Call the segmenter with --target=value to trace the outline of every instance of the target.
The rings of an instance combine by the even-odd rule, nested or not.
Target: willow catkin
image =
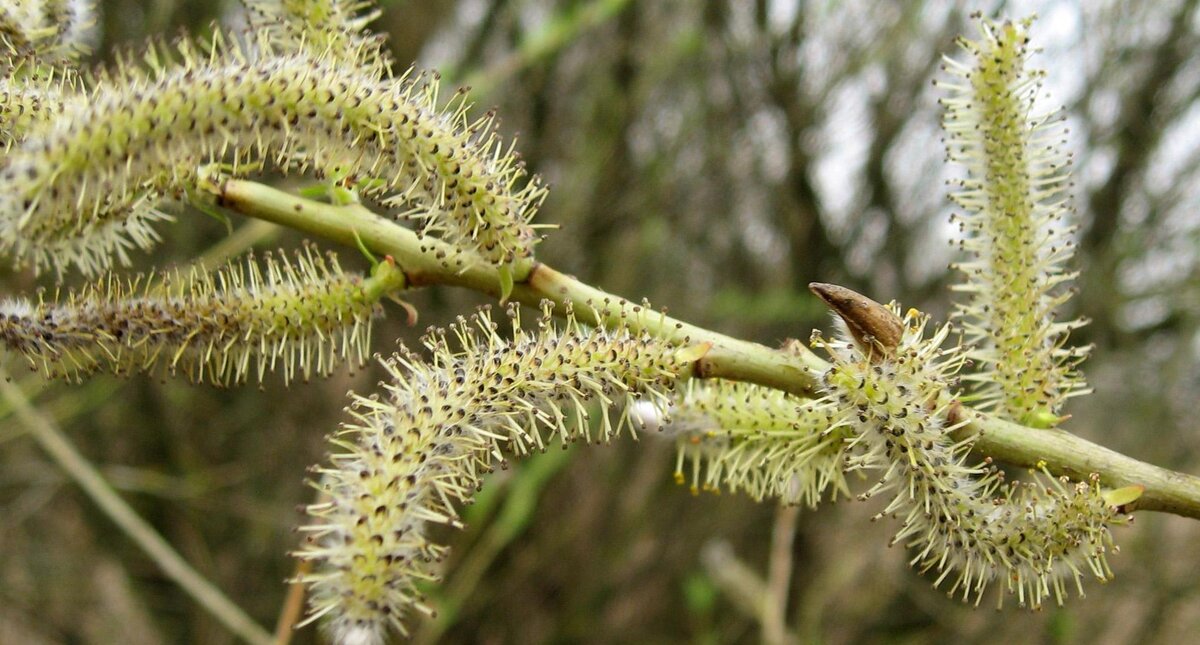
[[[94,8],[92,2],[85,0],[2,0],[0,6],[0,70],[9,71],[22,64],[55,65],[71,62],[86,50],[91,28],[94,21]]]
[[[327,465],[317,469],[322,500],[308,507],[310,522],[301,529],[309,536],[297,556],[313,562],[312,571],[300,578],[310,586],[310,621],[323,617],[336,642],[381,643],[390,629],[404,631],[407,612],[433,613],[416,587],[419,581],[437,579],[433,564],[444,556],[445,548],[430,541],[426,534],[429,522],[459,526],[455,504],[468,500],[505,449],[518,453],[545,448],[550,440],[609,440],[628,425],[627,405],[640,398],[664,399],[685,366],[673,347],[655,339],[621,330],[585,329],[569,318],[561,328],[553,328],[548,308],[533,330],[524,329],[514,315],[511,338],[505,338],[487,313],[457,323],[448,335],[435,332],[426,338],[427,359],[403,352],[383,362],[390,375],[381,396],[355,397],[351,410],[355,419],[332,439],[337,450]],[[598,416],[589,416],[589,406],[598,406]]]
[[[966,358],[960,345],[945,346],[951,329],[946,325],[925,336],[928,318],[912,309],[902,320],[895,306],[885,307],[859,295],[871,317],[892,317],[902,331],[894,344],[864,343],[852,336],[829,341],[815,336],[815,343],[827,349],[833,363],[822,380],[853,434],[851,466],[881,473],[879,481],[862,498],[888,493],[892,499],[880,516],[897,517],[902,524],[893,541],[914,550],[913,566],[936,573],[935,587],[948,582],[948,592],[978,603],[992,583],[1000,585],[999,605],[1008,594],[1024,606],[1038,608],[1048,599],[1061,604],[1072,586],[1082,595],[1084,577],[1106,580],[1112,575],[1105,558],[1114,548],[1108,526],[1127,521],[1094,477],[1082,483],[1035,473],[1028,482],[1006,482],[1002,473],[987,460],[973,465],[968,460],[973,440],[955,440],[953,380]]]
[[[830,399],[804,400],[777,390],[750,384],[718,380],[714,381],[690,381],[671,401],[666,411],[650,402],[640,402],[636,408],[640,425],[677,441],[676,483],[689,485],[694,494],[704,491],[719,492],[724,488],[746,494],[755,500],[778,499],[781,503],[815,507],[823,497],[850,496],[845,478],[846,432],[837,422],[840,415]]]
[[[0,144],[6,152],[24,138],[27,132],[40,123],[50,120],[65,110],[67,102],[86,100],[80,89],[80,80],[74,71],[47,70],[39,74],[29,75],[19,69],[10,71],[0,78]]]
[[[34,301],[10,300],[0,303],[0,346],[25,357],[32,368],[44,371],[47,375],[75,379],[100,371],[122,374],[156,370],[221,385],[237,384],[252,376],[261,381],[267,372],[281,372],[285,380],[327,375],[343,361],[361,365],[367,353],[372,320],[379,315],[378,300],[389,291],[404,285],[399,270],[385,261],[367,279],[343,272],[333,256],[326,257],[308,248],[292,256],[268,254],[263,262],[234,263],[218,271],[167,272],[154,277],[141,276],[126,280],[111,276],[59,299]]]
[[[381,46],[381,39],[366,32],[366,25],[379,16],[380,10],[370,0],[242,0],[253,30],[265,33],[272,47],[286,51],[309,51],[319,55],[338,57],[351,64],[368,66],[383,74],[388,72],[389,61]]]
[[[147,248],[156,241],[153,224],[164,217],[155,207],[166,197],[180,197],[197,182],[198,169],[220,162],[223,172],[242,175],[271,162],[285,169],[310,169],[358,182],[421,219],[429,231],[500,267],[530,256],[537,238],[530,221],[545,192],[536,180],[524,183],[524,172],[512,150],[500,142],[490,116],[471,121],[463,97],[440,106],[436,80],[419,74],[387,79],[342,63],[337,57],[300,52],[273,54],[259,50],[252,53],[218,42],[210,53],[182,43],[179,53],[148,65],[149,70],[127,65],[97,80],[87,100],[68,103],[61,112],[33,125],[0,165],[0,239],[10,253],[37,266],[62,272],[71,265],[91,274],[104,269],[135,247]]]
[[[982,408],[1026,425],[1045,427],[1056,424],[1066,399],[1089,391],[1076,367],[1086,356],[1090,347],[1069,347],[1065,344],[1070,331],[1083,325],[1083,320],[1057,320],[1072,291],[1062,286],[1078,274],[1068,268],[1075,248],[1075,228],[1070,223],[1070,155],[1065,152],[1064,109],[1039,112],[1035,103],[1045,72],[1028,67],[1030,20],[998,24],[978,17],[979,40],[958,39],[969,60],[961,63],[947,57],[943,68],[952,78],[936,84],[950,93],[940,101],[946,110],[943,122],[948,158],[967,170],[950,196],[964,210],[954,217],[964,235],[961,245],[971,258],[955,265],[966,279],[954,288],[968,296],[957,312],[979,372],[966,377]]]

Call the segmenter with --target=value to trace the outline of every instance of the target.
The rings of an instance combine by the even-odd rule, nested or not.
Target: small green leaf
[[[501,304],[506,303],[514,288],[514,282],[513,269],[511,263],[498,267],[498,274],[500,290],[500,300]]]
[[[1070,416],[1060,416],[1056,414],[1051,410],[1042,406],[1029,414],[1022,419],[1023,424],[1033,428],[1042,429],[1047,429],[1055,427],[1061,422],[1066,420]]]
[[[713,347],[712,342],[704,342],[679,349],[676,353],[676,359],[684,363],[692,363],[705,357]]]
[[[1139,499],[1145,491],[1145,486],[1138,484],[1105,491],[1101,494],[1106,503],[1114,507],[1119,507],[1127,505]]]
[[[327,185],[323,183],[320,183],[303,187],[298,190],[297,194],[307,199],[326,199],[328,196],[328,189]]]

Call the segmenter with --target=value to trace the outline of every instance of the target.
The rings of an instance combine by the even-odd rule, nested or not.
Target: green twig
[[[711,344],[711,348],[695,365],[693,376],[705,378],[716,377],[755,383],[803,396],[813,396],[828,364],[797,342],[784,351],[733,338],[662,315],[649,315],[628,301],[595,288],[540,263],[516,264],[511,299],[532,306],[546,299],[556,304],[561,313],[570,304],[579,320],[593,324],[623,324],[635,330],[643,330],[682,345]],[[496,269],[444,243],[423,237],[358,205],[336,206],[310,201],[253,182],[230,180],[215,188],[217,203],[246,215],[279,224],[328,240],[354,247],[357,238],[376,253],[392,256],[407,278],[407,286],[446,285],[463,287],[500,297],[503,283]],[[1145,485],[1145,493],[1131,508],[1167,512],[1200,520],[1200,478],[1151,465],[1100,446],[1065,431],[1028,428],[964,408],[961,412],[970,422],[961,432],[978,432],[977,451],[1012,464],[1033,466],[1043,462],[1051,472],[1081,478],[1096,472],[1108,486]]]

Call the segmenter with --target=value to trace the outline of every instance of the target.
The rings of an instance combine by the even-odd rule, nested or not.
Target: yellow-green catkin
[[[533,329],[523,328],[512,309],[512,335],[502,335],[497,324],[486,313],[461,321],[448,332],[435,332],[426,338],[427,359],[404,351],[383,362],[391,377],[380,396],[356,396],[351,411],[355,419],[332,438],[337,450],[328,465],[316,469],[321,500],[309,507],[310,524],[301,528],[308,536],[297,557],[313,562],[312,570],[301,578],[310,587],[310,621],[322,617],[336,642],[380,643],[391,630],[405,631],[406,613],[433,613],[416,586],[420,581],[437,579],[435,564],[445,556],[445,548],[430,541],[426,533],[430,522],[460,526],[455,503],[468,501],[479,486],[481,476],[503,461],[501,448],[520,454],[533,449],[544,449],[552,439],[606,441],[630,424],[628,405],[639,399],[665,400],[686,363],[670,345],[622,330],[585,329],[569,318],[563,327],[555,330],[547,307]]]
[[[10,150],[14,144],[22,140],[27,132],[37,124],[49,120],[62,112],[67,102],[86,98],[79,92],[80,82],[77,74],[69,70],[61,71],[49,69],[39,74],[29,75],[17,70],[11,70],[5,75],[0,77],[0,146],[5,151]]]
[[[74,64],[78,55],[84,51],[93,13],[91,3],[78,0],[52,2],[10,1],[0,3],[0,146],[7,152],[36,124],[50,119],[64,110],[67,101],[84,99],[80,74]]]
[[[1045,72],[1028,68],[1030,20],[998,24],[979,17],[979,40],[958,40],[969,60],[962,63],[946,57],[944,68],[952,79],[936,83],[950,94],[942,99],[948,158],[961,163],[967,173],[950,196],[964,210],[954,216],[964,236],[962,246],[971,258],[956,265],[965,275],[965,282],[955,287],[969,298],[957,311],[980,371],[969,377],[981,407],[1018,422],[1043,427],[1055,424],[1067,398],[1089,391],[1075,367],[1086,357],[1089,347],[1066,347],[1068,333],[1084,323],[1080,320],[1061,321],[1056,318],[1072,292],[1063,285],[1077,275],[1067,268],[1074,251],[1074,227],[1066,221],[1070,214],[1069,156],[1065,151],[1063,108],[1041,113],[1034,110]]]
[[[66,297],[35,303],[11,299],[0,304],[0,346],[25,357],[31,366],[53,377],[76,378],[99,371],[122,374],[157,370],[219,385],[239,384],[251,376],[261,381],[267,372],[281,372],[285,380],[327,375],[342,362],[361,365],[368,352],[372,320],[380,314],[378,303],[383,294],[403,286],[403,275],[391,262],[380,263],[369,278],[343,272],[335,259],[308,248],[292,256],[268,254],[263,262],[234,263],[219,271],[167,272],[154,277],[141,276],[126,280],[111,276]]]
[[[86,0],[2,0],[0,4],[0,70],[9,71],[24,64],[34,62],[41,65],[57,65],[73,61],[86,49],[89,32],[94,20],[94,9],[91,2]]]
[[[181,197],[196,184],[198,169],[220,162],[226,172],[243,175],[271,162],[283,169],[332,173],[350,185],[359,184],[424,222],[424,227],[486,262],[502,267],[529,256],[537,239],[530,221],[545,192],[535,179],[527,182],[515,154],[499,140],[490,115],[471,121],[462,97],[440,106],[436,81],[425,77],[378,78],[334,57],[301,52],[270,54],[265,44],[250,50],[219,42],[207,52],[184,42],[175,54],[148,56],[147,69],[130,65],[96,79],[86,101],[68,102],[61,112],[30,127],[23,140],[9,151],[0,173],[0,244],[17,258],[60,273],[72,266],[92,275],[125,258],[130,249],[155,244],[154,223],[166,217],[155,208],[164,199]]]
[[[668,422],[663,409],[645,401],[636,407],[641,425],[676,440],[678,448],[675,475],[676,483],[689,485],[694,494],[704,491],[719,493],[722,488],[745,493],[757,501],[775,498],[785,504],[814,507],[825,497],[850,496],[843,472],[845,467],[846,432],[835,422],[840,416],[830,399],[803,400],[777,390],[744,383],[718,380],[714,381],[692,381],[670,402]]]
[[[318,55],[344,57],[348,63],[375,66],[381,74],[388,71],[386,56],[380,46],[382,40],[366,32],[366,25],[380,15],[374,2],[367,0],[242,0],[252,29],[267,33],[271,46],[284,51],[308,50]]]
[[[942,327],[925,338],[926,317],[912,309],[902,320],[895,305],[889,308],[904,331],[895,347],[884,353],[858,343],[851,337],[828,341],[815,336],[815,343],[828,351],[833,364],[822,380],[828,393],[844,416],[839,422],[852,430],[850,467],[880,473],[880,481],[860,497],[868,498],[887,493],[892,499],[878,517],[899,518],[902,526],[891,543],[904,545],[914,553],[910,563],[922,572],[933,572],[936,587],[946,585],[948,593],[978,603],[993,582],[999,587],[997,606],[1011,596],[1021,605],[1039,609],[1048,599],[1061,604],[1072,586],[1082,595],[1085,576],[1105,580],[1112,576],[1105,556],[1115,550],[1108,526],[1128,521],[1106,497],[1095,475],[1082,483],[1035,472],[1028,482],[1007,482],[989,458],[972,466],[968,461],[973,439],[956,440],[951,433],[961,424],[955,420],[954,378],[966,359],[963,350],[955,344],[945,347],[950,327]]]

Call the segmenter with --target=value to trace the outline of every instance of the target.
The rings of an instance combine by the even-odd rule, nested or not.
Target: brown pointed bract
[[[847,288],[831,284],[814,282],[809,284],[810,290],[824,301],[846,324],[856,343],[863,352],[870,355],[873,349],[879,349],[884,354],[892,354],[900,342],[903,332],[903,324],[899,317],[886,307],[871,299]]]

